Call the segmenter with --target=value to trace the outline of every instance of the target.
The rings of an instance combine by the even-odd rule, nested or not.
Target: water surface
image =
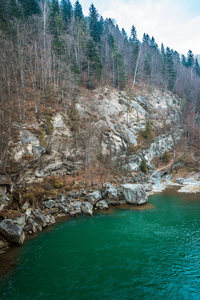
[[[0,280],[0,299],[113,299],[200,299],[200,199],[198,195],[187,195],[166,193],[152,196],[148,199],[154,208],[144,210],[114,209],[110,214],[98,212],[94,217],[82,216],[78,218],[72,218],[66,222],[62,222],[41,234],[35,239],[29,240],[20,250],[15,269]]]

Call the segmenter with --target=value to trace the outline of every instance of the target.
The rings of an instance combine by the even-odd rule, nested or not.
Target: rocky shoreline
[[[11,245],[22,245],[27,237],[41,231],[45,228],[54,224],[61,218],[72,217],[77,216],[81,214],[85,214],[92,217],[95,210],[105,210],[114,205],[120,205],[131,204],[136,206],[144,204],[148,202],[148,196],[160,192],[169,187],[178,187],[178,192],[185,193],[195,193],[200,192],[200,174],[195,173],[186,178],[178,178],[174,181],[170,175],[164,176],[157,172],[155,177],[152,177],[151,182],[144,182],[141,184],[132,184],[130,183],[122,184],[117,187],[110,183],[105,183],[101,189],[88,193],[83,188],[78,191],[71,191],[66,195],[63,193],[59,195],[56,199],[49,199],[42,202],[42,206],[38,207],[31,207],[25,203],[20,211],[11,218],[6,218],[0,222],[0,254],[5,253]],[[10,200],[5,193],[1,199],[1,208],[6,209]]]
[[[105,183],[101,190],[97,190],[91,193],[87,194],[84,190],[80,191],[72,191],[67,194],[69,195],[60,194],[55,200],[51,199],[47,200],[42,203],[42,209],[33,207],[23,206],[23,210],[19,212],[18,216],[12,218],[6,218],[0,222],[0,253],[3,253],[8,250],[10,245],[22,245],[28,235],[31,235],[41,231],[48,226],[55,224],[57,219],[68,216],[73,217],[82,214],[93,216],[93,211],[98,209],[102,210],[107,209],[112,205],[130,204],[137,205],[145,204],[148,200],[144,187],[140,184],[123,184],[117,188],[110,183]]]

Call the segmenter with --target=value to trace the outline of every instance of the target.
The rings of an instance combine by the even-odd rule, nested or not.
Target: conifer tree
[[[60,9],[59,2],[58,0],[51,0],[50,4],[49,19],[49,27],[50,31],[56,39],[57,39],[59,35],[61,30],[62,24],[60,13]]]
[[[187,64],[185,55],[182,55],[181,60],[182,65],[185,66],[187,65],[185,64]]]
[[[68,25],[70,23],[72,16],[73,11],[72,10],[72,5],[70,1],[68,0],[61,0],[61,1],[62,17],[65,24],[66,25]]]
[[[10,0],[8,10],[8,14],[10,19],[15,18],[13,17],[18,18],[22,17],[22,8],[20,8],[16,1],[17,0]]]
[[[176,76],[174,68],[174,66],[172,54],[172,50],[170,50],[167,46],[166,51],[166,74],[168,82],[168,89],[172,91],[173,90]]]
[[[194,65],[194,70],[197,76],[200,76],[200,68],[199,63],[196,57]]]
[[[132,44],[133,42],[134,44],[138,42],[137,38],[137,34],[136,29],[134,25],[132,25],[131,32],[130,40]]]
[[[121,33],[125,41],[126,40],[127,41],[128,40],[128,36],[124,28],[123,27]]]
[[[150,77],[151,73],[151,56],[149,52],[148,52],[145,58],[144,65],[144,72],[147,77]]]
[[[189,50],[187,54],[187,58],[186,67],[190,68],[193,67],[194,63],[194,56],[191,50]]]
[[[100,31],[98,19],[99,19],[99,15],[96,9],[92,3],[89,9],[90,15],[89,13],[89,18],[90,34],[91,36],[94,41],[94,42],[99,43],[100,41]]]
[[[79,1],[78,0],[75,2],[74,9],[74,16],[76,20],[81,20],[84,16],[83,17],[82,7]]]
[[[22,8],[23,14],[23,16],[26,18],[30,16],[35,14],[39,14],[40,13],[40,9],[39,2],[36,0],[19,0],[19,6],[23,7]]]
[[[100,79],[101,74],[102,70],[102,65],[100,56],[94,41],[91,39],[89,39],[87,43],[87,47],[86,54],[88,61],[88,87],[89,89],[93,89],[95,86],[95,79]]]
[[[1,3],[0,1],[0,28],[1,30],[5,30],[7,28],[7,24],[6,15],[4,8],[4,4],[3,2]]]

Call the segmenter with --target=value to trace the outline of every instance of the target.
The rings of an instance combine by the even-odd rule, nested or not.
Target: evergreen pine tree
[[[186,58],[184,55],[182,55],[181,60],[182,65],[185,66],[187,65]]]
[[[1,30],[5,30],[7,27],[6,13],[4,8],[4,4],[3,2],[1,3],[0,1],[0,28]]]
[[[134,75],[136,66],[139,53],[139,42],[137,38],[137,34],[135,26],[133,25],[131,29],[131,35],[129,40],[131,49],[131,64],[132,62],[131,70],[133,75]]]
[[[197,76],[200,76],[200,68],[199,63],[196,57],[194,65],[194,70]]]
[[[150,46],[150,39],[149,35],[144,33],[143,35],[143,39],[142,42],[144,46]]]
[[[62,25],[61,17],[60,14],[60,10],[59,1],[57,0],[51,0],[50,4],[49,15],[49,28],[51,33],[53,34],[54,38],[58,39],[58,37],[60,33]]]
[[[81,20],[84,16],[83,17],[82,7],[79,1],[78,0],[75,2],[74,9],[74,16],[76,20]]]
[[[165,79],[166,69],[166,65],[165,67],[166,61],[166,56],[165,49],[163,43],[161,45],[161,52],[162,66],[162,73]]]
[[[137,38],[137,34],[136,29],[134,25],[132,25],[131,32],[130,41],[135,44],[136,43],[138,42]]]
[[[168,82],[168,89],[172,91],[173,90],[176,76],[174,68],[173,58],[172,54],[172,50],[170,50],[167,46],[166,51],[166,74]]]
[[[25,18],[35,14],[39,14],[40,12],[40,8],[39,4],[37,0],[19,0],[19,6],[21,6],[22,7],[23,15]]]
[[[89,13],[89,18],[90,34],[91,36],[94,41],[94,42],[99,43],[100,41],[100,36],[99,25],[98,18],[99,20],[99,15],[96,9],[92,3],[89,9],[90,15]]]
[[[123,27],[121,33],[125,41],[126,40],[127,41],[128,40],[128,36],[124,28]]]
[[[70,1],[68,0],[61,0],[61,1],[62,17],[65,24],[66,25],[68,25],[70,23],[72,16],[73,11],[72,10],[72,5]]]
[[[22,8],[17,4],[16,0],[10,0],[8,8],[8,14],[10,19],[15,18],[13,17],[18,18],[22,17],[23,13]]]
[[[150,41],[150,45],[152,49],[157,50],[158,48],[158,46],[155,41],[155,37],[154,39],[153,35]]]
[[[95,86],[95,80],[100,78],[102,70],[102,65],[100,56],[94,41],[92,40],[94,39],[89,39],[87,43],[87,47],[86,54],[88,61],[88,87],[89,89],[93,89]]]
[[[147,77],[150,77],[151,73],[151,56],[149,52],[148,52],[145,58],[144,65],[144,72]]]
[[[194,56],[191,50],[189,50],[187,54],[187,58],[186,67],[190,68],[193,67],[194,63]]]

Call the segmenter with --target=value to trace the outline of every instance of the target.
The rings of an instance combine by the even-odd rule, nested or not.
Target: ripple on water
[[[31,239],[20,251],[15,270],[1,280],[0,299],[82,299],[188,299],[200,299],[200,263],[200,219],[199,215],[200,207],[200,201],[195,200],[191,202],[182,200],[181,195],[171,195],[167,193],[150,197],[151,209],[130,210],[127,206],[119,210],[113,207],[109,214],[97,212],[93,218],[83,216],[58,224],[49,231],[44,232],[35,239]]]

